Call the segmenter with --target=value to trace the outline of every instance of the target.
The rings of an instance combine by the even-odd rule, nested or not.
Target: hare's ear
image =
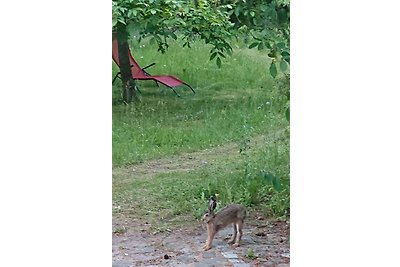
[[[217,205],[217,201],[215,195],[214,195],[210,197],[208,208],[208,210],[211,214],[214,211]]]

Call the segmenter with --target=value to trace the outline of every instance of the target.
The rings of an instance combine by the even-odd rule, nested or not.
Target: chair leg
[[[170,87],[175,93],[179,98],[180,96],[175,90],[173,87]]]
[[[115,81],[117,78],[121,78],[119,77],[120,73],[119,71],[115,76],[112,81],[112,83],[113,85]]]
[[[184,82],[183,84],[189,87],[194,94],[196,94],[196,93],[192,87],[188,84]]]
[[[135,83],[135,88],[141,95],[142,93],[140,90],[138,85],[136,84]]]

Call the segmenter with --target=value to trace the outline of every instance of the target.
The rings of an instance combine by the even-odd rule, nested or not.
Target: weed
[[[113,233],[116,234],[123,234],[127,232],[127,229],[123,226],[119,226],[121,227],[115,227],[117,228],[113,229]]]
[[[257,258],[254,253],[254,251],[251,247],[249,248],[248,248],[246,256],[248,259],[253,260]]]

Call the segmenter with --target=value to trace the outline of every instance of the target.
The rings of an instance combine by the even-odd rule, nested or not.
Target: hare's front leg
[[[211,249],[212,240],[211,242],[207,239],[206,243],[204,244],[202,248],[206,251],[210,249]]]
[[[206,242],[204,246],[203,247],[204,250],[206,251],[210,249],[211,248],[213,239],[215,235],[215,231],[211,230],[213,229],[208,228],[208,237]]]

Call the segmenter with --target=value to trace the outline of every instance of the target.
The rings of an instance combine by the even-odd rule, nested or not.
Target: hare
[[[225,207],[216,214],[213,213],[216,207],[216,200],[215,196],[212,196],[209,201],[208,210],[203,216],[202,219],[207,225],[208,237],[204,246],[203,247],[204,250],[208,250],[212,247],[212,242],[217,232],[225,227],[230,224],[233,224],[233,230],[234,230],[232,238],[228,242],[229,244],[233,244],[234,248],[240,246],[240,240],[241,242],[243,224],[246,217],[246,210],[243,206],[236,204],[231,204]]]

